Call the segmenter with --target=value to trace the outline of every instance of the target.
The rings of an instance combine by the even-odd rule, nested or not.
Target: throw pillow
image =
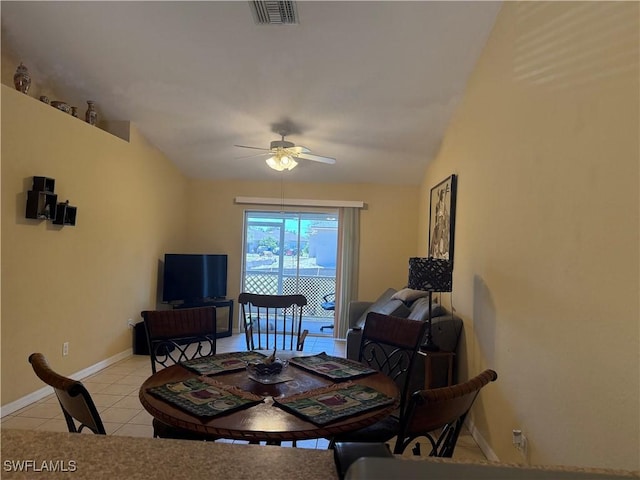
[[[391,297],[396,291],[395,289],[389,288],[370,306],[365,311],[359,318],[354,328],[363,328],[368,313],[372,312],[405,318],[409,315],[410,311],[401,300],[393,299]]]
[[[429,298],[419,298],[411,307],[411,312],[407,318],[414,320],[426,321],[428,318]],[[441,304],[436,303],[432,303],[432,307],[431,318],[435,318],[447,314],[446,310],[442,306]]]
[[[410,303],[420,298],[429,296],[429,292],[420,290],[416,290],[407,288],[404,288],[394,294],[391,298],[400,300],[406,303]]]

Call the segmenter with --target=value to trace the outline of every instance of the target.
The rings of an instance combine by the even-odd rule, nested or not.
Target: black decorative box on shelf
[[[55,190],[55,179],[41,176],[33,176],[33,183],[32,190],[35,191],[53,193]]]
[[[27,193],[26,218],[35,219],[43,219],[50,220],[56,217],[57,195],[52,193],[41,191],[28,191]]]
[[[77,207],[69,205],[68,201],[64,203],[58,203],[56,209],[56,214],[53,223],[57,225],[62,225],[75,226],[76,223]]]
[[[53,224],[74,226],[76,223],[77,211],[77,207],[69,205],[69,201],[62,203],[58,203],[57,198],[57,194],[54,194],[55,184],[55,179],[42,176],[34,176],[33,179],[32,189],[27,192],[26,218],[32,219],[51,220]]]

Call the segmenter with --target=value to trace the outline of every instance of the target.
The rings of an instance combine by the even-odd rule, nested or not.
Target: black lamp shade
[[[452,267],[449,260],[432,258],[413,257],[409,259],[409,269],[408,288],[418,290],[433,292],[452,292]]]

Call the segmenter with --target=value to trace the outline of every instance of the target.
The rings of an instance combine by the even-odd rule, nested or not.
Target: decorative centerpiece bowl
[[[278,375],[288,366],[288,361],[279,359],[275,357],[275,352],[271,355],[263,360],[259,360],[248,362],[246,368],[247,372],[251,375],[259,377],[266,377]]]

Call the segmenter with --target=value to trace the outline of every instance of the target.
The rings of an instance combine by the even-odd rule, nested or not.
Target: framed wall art
[[[455,222],[456,194],[457,180],[457,175],[451,175],[431,189],[430,198],[429,236],[428,251],[428,256],[435,258],[449,260],[453,265]]]

